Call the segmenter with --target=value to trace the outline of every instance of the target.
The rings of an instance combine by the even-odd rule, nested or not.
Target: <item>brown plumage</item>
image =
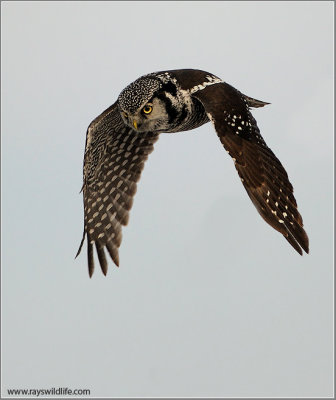
[[[284,235],[287,241],[302,255],[302,249],[309,253],[309,238],[303,228],[302,218],[297,208],[297,204],[293,194],[293,188],[288,178],[287,173],[279,160],[269,148],[261,136],[255,120],[249,111],[249,107],[258,107],[268,104],[247,97],[226,83],[222,83],[210,86],[193,95],[200,100],[215,126],[216,131],[224,147],[234,160],[236,169],[249,196],[259,213],[267,223]]]
[[[84,233],[77,256],[80,252],[86,236],[88,241],[88,259],[89,275],[92,276],[94,269],[94,244],[102,271],[106,276],[108,265],[104,249],[105,247],[115,264],[119,265],[118,249],[122,240],[121,226],[127,224],[138,182],[146,160],[161,132],[175,132],[193,129],[211,120],[222,144],[233,159],[240,178],[251,200],[264,220],[283,235],[296,251],[302,255],[302,249],[308,253],[309,243],[288,176],[283,166],[262,138],[257,124],[250,111],[250,107],[263,107],[266,103],[247,96],[208,72],[188,69],[152,73],[138,79],[122,91],[117,102],[107,109],[90,124],[87,133],[84,160],[84,179],[83,188],[84,210]]]

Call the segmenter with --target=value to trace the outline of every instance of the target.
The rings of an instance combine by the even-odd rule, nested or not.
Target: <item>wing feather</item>
[[[244,95],[231,86],[225,83],[219,83],[208,87],[193,94],[203,105],[209,118],[213,123],[220,140],[227,151],[233,159],[240,178],[251,200],[264,220],[282,234],[298,253],[302,255],[302,248],[307,254],[309,250],[309,239],[303,227],[302,218],[297,208],[297,204],[293,192],[293,187],[288,178],[287,173],[281,163],[264,141],[255,120],[250,112],[249,107],[259,107],[268,104]]]
[[[128,224],[129,214],[137,188],[137,183],[149,154],[153,151],[153,146],[158,138],[158,133],[144,132],[139,133],[126,126],[122,120],[116,103],[105,111],[90,124],[87,133],[83,172],[84,178],[83,190],[84,210],[84,230],[83,239],[77,254],[80,253],[85,235],[88,241],[88,259],[89,275],[92,276],[94,269],[93,243],[95,245],[98,258],[102,271],[106,275],[108,266],[104,250],[105,246],[114,262],[118,267],[119,263],[118,249],[122,239],[122,226]]]

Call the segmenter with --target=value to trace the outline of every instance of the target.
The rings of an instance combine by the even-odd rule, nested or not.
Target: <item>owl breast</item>
[[[191,99],[192,103],[192,112],[188,113],[187,117],[183,122],[180,127],[179,131],[187,130],[191,130],[199,127],[208,122],[209,122],[209,119],[206,113],[202,104],[196,99],[193,98]]]
[[[179,132],[191,130],[199,127],[210,121],[206,113],[202,104],[196,99],[190,97],[187,101],[179,102],[179,106],[175,108],[175,115],[171,110],[167,109],[169,115],[174,115],[170,122],[170,128],[165,132],[170,133]]]

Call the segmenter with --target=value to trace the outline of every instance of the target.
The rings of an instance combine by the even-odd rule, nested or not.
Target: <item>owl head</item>
[[[156,76],[147,76],[140,77],[140,78],[130,84],[121,92],[118,98],[118,106],[124,123],[133,129],[138,132],[166,132],[170,130],[172,126],[173,119],[177,114],[176,110],[178,101],[176,96],[174,97],[170,92],[168,97],[166,86],[168,85]],[[176,94],[177,90],[176,86],[172,92]]]

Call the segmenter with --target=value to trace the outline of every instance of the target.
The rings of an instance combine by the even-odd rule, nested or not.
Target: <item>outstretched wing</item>
[[[250,112],[248,107],[260,107],[267,104],[244,95],[231,86],[225,83],[218,83],[198,91],[193,94],[203,105],[209,118],[213,123],[217,133],[223,145],[234,161],[236,169],[247,192],[253,203],[264,220],[283,235],[296,251],[302,255],[302,249],[309,253],[309,239],[303,227],[302,218],[297,208],[297,204],[293,194],[293,189],[285,169],[261,136],[255,120]]]
[[[84,232],[82,241],[76,257],[80,252],[86,235],[88,243],[88,265],[90,278],[94,270],[93,244],[95,245],[100,265],[104,274],[107,274],[107,262],[104,249],[105,246],[115,264],[119,265],[118,249],[121,243],[122,237],[121,227],[128,223],[129,213],[137,187],[136,183],[139,179],[148,155],[153,149],[153,145],[158,138],[158,134],[147,132],[138,133],[125,125],[121,118],[117,103],[115,103],[94,120],[90,125],[87,132],[83,171],[84,179],[83,189],[84,209]]]

